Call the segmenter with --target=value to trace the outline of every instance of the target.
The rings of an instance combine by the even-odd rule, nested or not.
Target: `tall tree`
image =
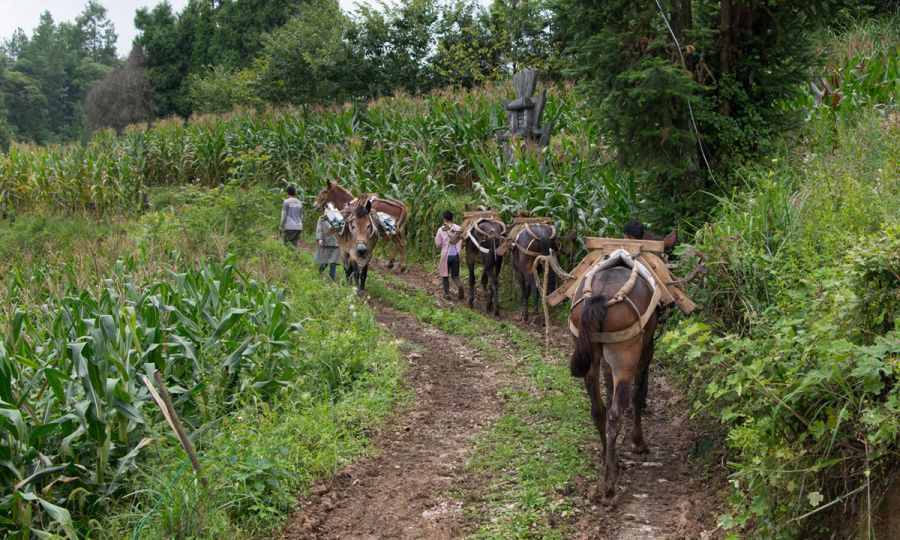
[[[135,42],[141,46],[146,54],[145,63],[148,78],[154,90],[156,111],[160,116],[179,115],[186,116],[191,112],[185,82],[190,73],[192,46],[192,36],[179,32],[178,21],[168,1],[157,5],[151,10],[144,8],[137,10],[135,17],[135,26],[140,33]]]
[[[94,84],[85,100],[85,107],[91,132],[106,127],[112,127],[119,133],[129,124],[150,120],[152,112],[152,88],[145,74],[143,66],[144,58],[142,47],[135,45],[124,64],[118,69],[109,74],[106,78]]]
[[[329,102],[352,97],[362,88],[354,68],[358,63],[344,37],[350,23],[346,15],[341,12],[337,0],[320,0],[308,5],[285,25],[264,38],[264,48],[256,66],[261,96],[270,101],[300,103]]]
[[[81,14],[77,17],[75,26],[76,30],[75,35],[77,42],[74,46],[86,52],[87,56],[95,61],[108,66],[116,63],[116,42],[118,37],[113,24],[107,17],[107,9],[95,0],[89,0]]]
[[[85,122],[82,102],[93,82],[104,77],[118,61],[115,57],[115,33],[103,7],[90,1],[74,23],[56,23],[48,12],[42,13],[39,23],[29,38],[23,31],[17,31],[12,38],[4,43],[3,49],[11,59],[1,87],[9,114],[8,118],[16,138],[42,143],[71,141],[85,135]]]
[[[824,19],[823,8],[832,7],[839,2],[794,2],[786,0],[665,0],[615,0],[589,3],[572,0],[558,0],[557,23],[575,53],[572,72],[578,76],[623,164],[644,173],[643,194],[656,202],[654,220],[669,221],[712,207],[713,194],[728,188],[722,184],[729,168],[754,152],[792,119],[777,106],[777,100],[796,91],[814,59],[810,36]],[[688,106],[693,108],[703,146],[698,144]],[[704,155],[708,158],[715,176],[707,174]],[[679,38],[680,53],[671,34]]]

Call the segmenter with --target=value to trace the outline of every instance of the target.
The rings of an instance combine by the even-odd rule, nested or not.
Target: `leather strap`
[[[591,341],[595,343],[616,343],[626,341],[642,333],[658,304],[661,293],[660,287],[658,285],[654,290],[651,300],[645,312],[640,319],[628,327],[622,330],[611,332],[593,332],[591,335]],[[579,337],[579,330],[572,322],[570,317],[569,322],[569,327],[570,331],[575,337]]]

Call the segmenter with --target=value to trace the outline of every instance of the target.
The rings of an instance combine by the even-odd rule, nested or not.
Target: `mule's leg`
[[[499,278],[498,274],[499,268],[496,266],[491,269],[489,277],[489,284],[490,292],[487,310],[489,313],[493,307],[494,316],[500,317],[499,302]]]
[[[525,298],[526,309],[528,309],[527,305],[532,296],[534,296],[534,313],[539,319],[541,312],[539,303],[541,294],[537,287],[537,278],[532,271],[528,276],[528,297]],[[541,324],[543,324],[542,320]]]
[[[467,263],[469,276],[468,275],[469,287],[469,292],[468,305],[470,308],[474,307],[475,291],[475,266],[474,261],[467,259]]]
[[[499,282],[501,274],[503,258],[497,258],[494,273],[494,295],[495,309],[494,313],[496,317],[500,317],[500,305]]]
[[[367,264],[361,269],[360,276],[360,290],[365,290],[365,284],[369,265]]]
[[[589,396],[591,409],[591,415],[593,423],[599,434],[601,443],[601,461],[603,461],[605,456],[606,438],[606,408],[603,402],[603,397],[601,393],[599,372],[599,366],[595,363],[584,379],[584,383]]]
[[[406,256],[406,250],[405,233],[401,231],[398,231],[394,239],[395,245],[399,253],[400,265],[400,272],[403,273],[407,271]]]
[[[352,264],[349,260],[348,256],[344,255],[343,258],[342,263],[345,273],[346,282],[348,285],[351,283],[352,275]]]
[[[639,336],[628,341],[617,343],[604,344],[602,351],[602,356],[608,367],[610,375],[607,379],[607,393],[609,397],[607,412],[607,427],[605,481],[604,495],[607,500],[615,501],[617,495],[618,465],[616,453],[616,444],[621,425],[622,416],[631,398],[635,376],[639,368],[641,352],[641,342]]]
[[[485,292],[485,312],[488,313],[491,311],[493,294],[493,288],[491,285],[492,277],[487,269],[483,267],[482,271],[481,282],[482,287]]]
[[[516,271],[516,279],[518,283],[519,287],[522,304],[523,322],[527,322],[528,318],[528,296],[529,292],[527,289],[527,284],[524,275],[517,270]]]
[[[393,269],[395,260],[400,249],[399,238],[399,233],[398,233],[391,237],[391,239],[394,245],[394,250],[391,251],[389,259],[386,265],[387,269]]]
[[[614,380],[611,399],[607,412],[605,466],[605,478],[604,497],[608,500],[614,500],[617,494],[617,485],[619,470],[616,452],[616,444],[621,425],[621,419],[628,402],[632,388],[632,381],[620,378],[618,381]]]
[[[633,449],[636,454],[647,454],[649,450],[643,437],[641,424],[642,414],[646,404],[646,398],[648,389],[649,375],[649,365],[653,355],[654,345],[652,339],[642,352],[640,364],[635,377],[635,385],[634,394],[632,402],[633,410],[633,420],[632,439]]]

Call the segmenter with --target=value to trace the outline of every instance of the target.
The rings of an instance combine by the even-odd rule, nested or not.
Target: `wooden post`
[[[160,371],[156,369],[154,376],[159,393],[153,388],[148,378],[142,374],[141,376],[151,395],[160,407],[165,419],[176,435],[187,454],[196,472],[205,488],[208,488],[208,480],[202,475],[200,463],[192,444],[185,431],[175,410],[162,378]]]

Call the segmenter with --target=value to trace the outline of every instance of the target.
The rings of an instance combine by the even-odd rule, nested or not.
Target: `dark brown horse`
[[[641,430],[641,415],[646,403],[649,380],[649,369],[653,356],[659,294],[658,288],[654,289],[647,277],[627,266],[616,266],[601,269],[602,260],[589,270],[577,285],[569,317],[569,325],[574,336],[575,348],[570,361],[571,375],[583,378],[590,399],[592,420],[601,438],[605,468],[604,499],[615,502],[617,493],[618,464],[616,454],[616,442],[621,426],[622,416],[630,399],[633,412],[632,444],[635,453],[644,454],[649,451]],[[601,372],[606,390],[606,406],[602,401],[600,381]],[[669,234],[665,241],[667,251],[674,245],[675,234]]]
[[[551,251],[559,253],[560,245],[555,228],[548,224],[527,224],[510,240],[512,243],[510,257],[514,274],[519,287],[522,300],[523,321],[528,321],[528,298],[533,294],[535,305],[535,312],[540,308],[540,293],[536,281],[534,270],[535,258],[541,255],[550,255]],[[556,274],[548,268],[548,289],[544,294],[548,294],[554,290],[556,285]]]
[[[499,299],[499,278],[501,270],[503,257],[496,252],[505,239],[506,226],[503,222],[492,218],[481,218],[472,227],[465,239],[466,258],[469,274],[469,307],[474,307],[475,271],[475,265],[481,265],[483,269],[481,283],[486,293],[486,311],[490,312],[493,308],[494,313],[498,318],[500,314]]]
[[[357,288],[364,291],[369,263],[380,236],[380,229],[372,213],[373,205],[371,200],[366,199],[346,207],[343,212],[344,218],[344,225],[340,230],[337,236],[341,258],[348,282],[353,282]]]
[[[375,196],[367,196],[372,203],[372,209],[376,212],[382,212],[388,214],[395,220],[397,232],[389,237],[396,247],[396,253],[391,253],[387,268],[393,268],[396,255],[399,254],[400,262],[400,271],[405,272],[407,268],[406,259],[405,227],[409,213],[407,207],[401,202],[390,199],[385,199]],[[351,192],[338,183],[328,180],[325,187],[317,196],[314,207],[318,211],[322,211],[327,203],[333,204],[338,210],[342,210],[356,198]]]

